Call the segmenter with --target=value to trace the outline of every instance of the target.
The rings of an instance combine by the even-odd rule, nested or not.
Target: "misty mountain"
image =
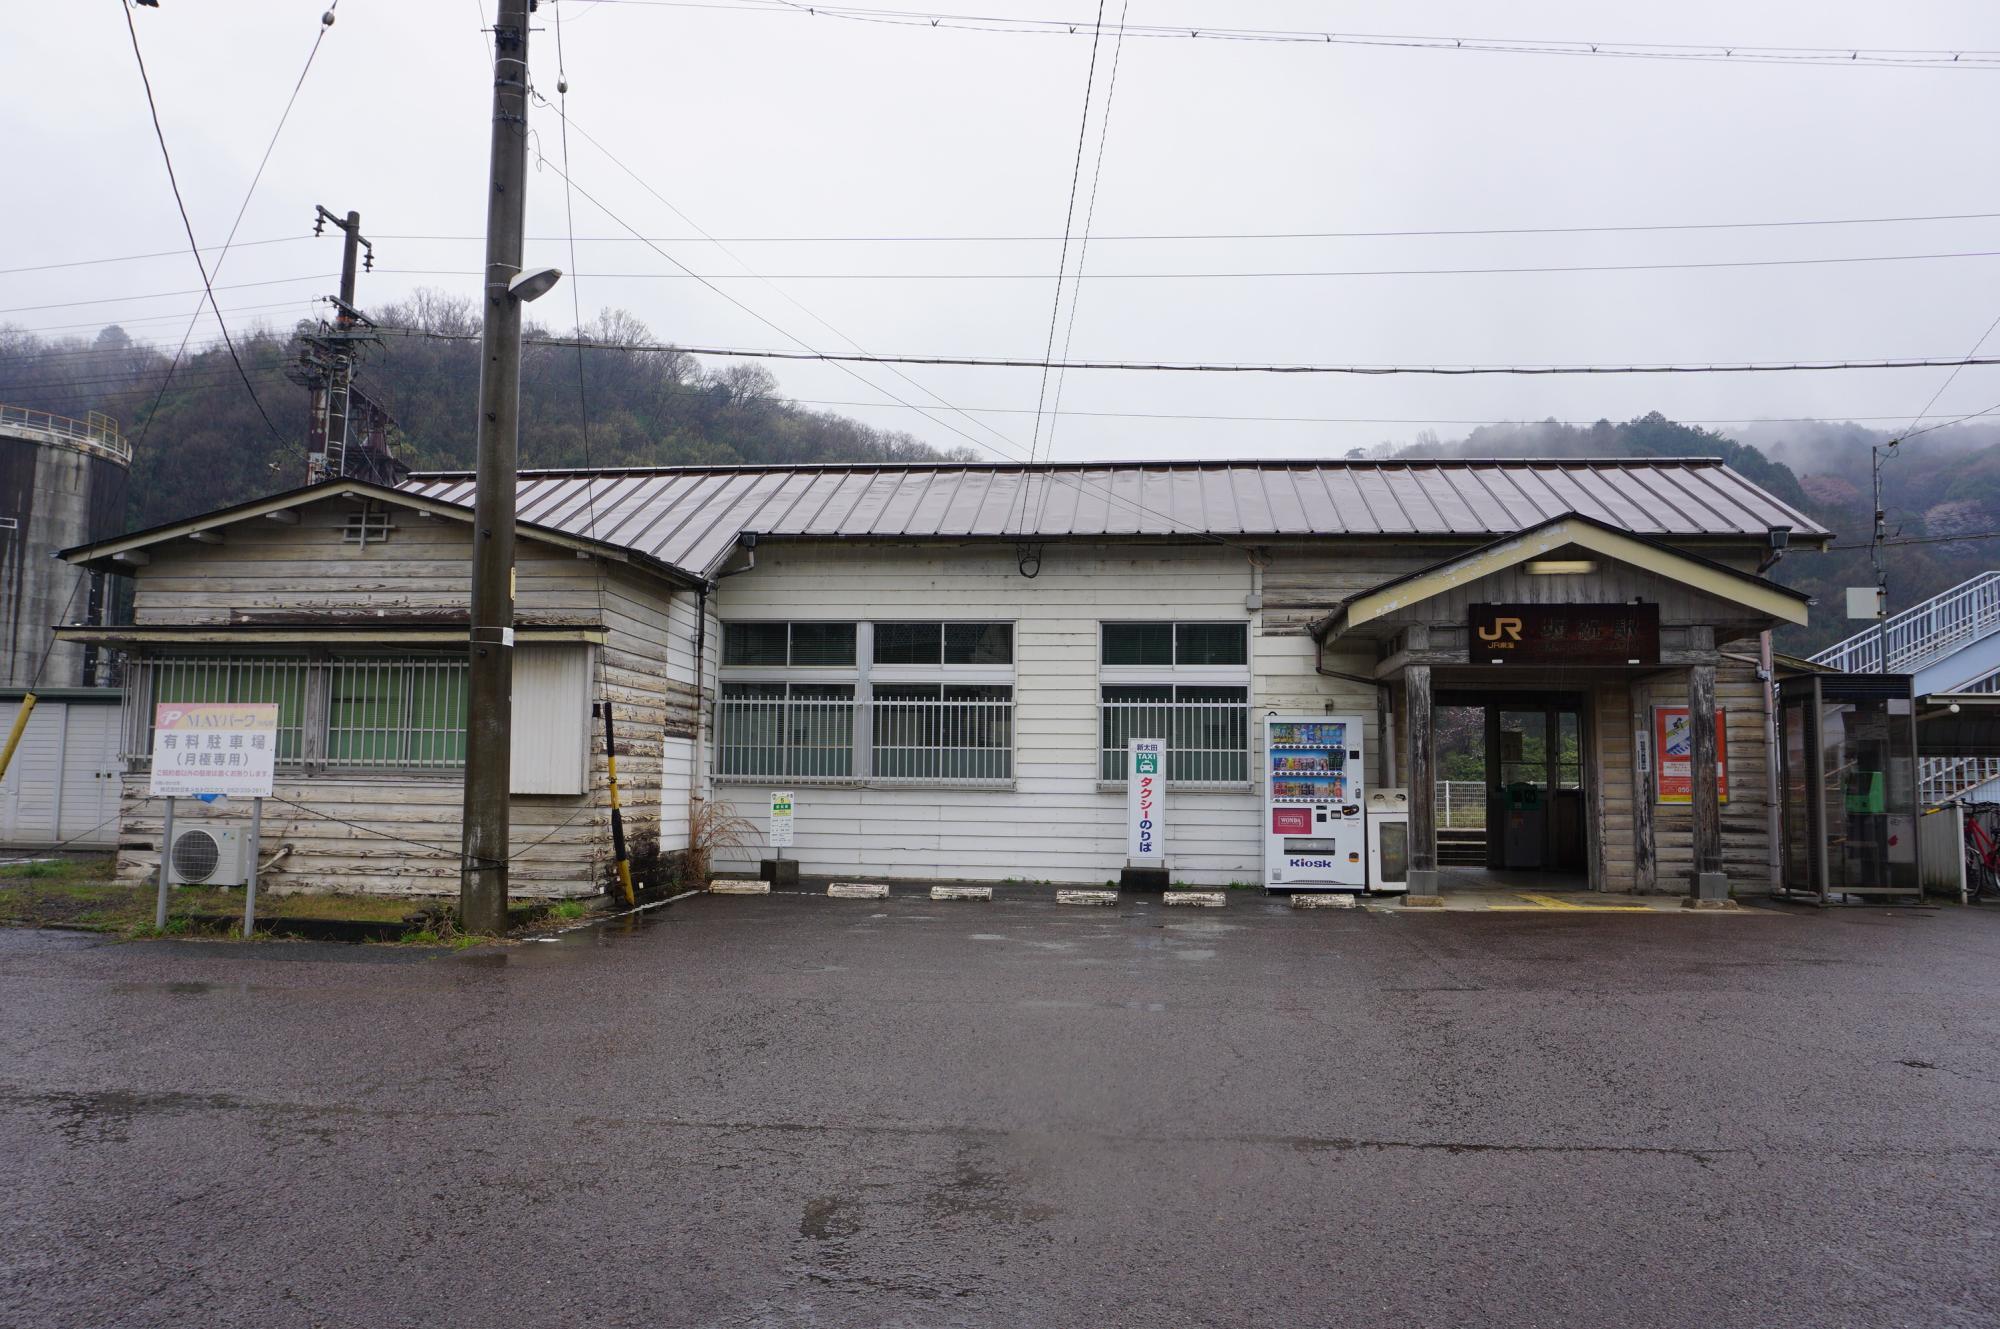
[[[1851,635],[1865,625],[1846,620],[1843,587],[1874,584],[1867,544],[1871,535],[1871,448],[1896,436],[1849,422],[1766,423],[1744,430],[1744,439],[1677,423],[1655,412],[1621,424],[1602,420],[1588,427],[1544,423],[1480,427],[1456,442],[1426,436],[1410,446],[1387,442],[1362,452],[1370,457],[1581,457],[1715,456],[1835,533],[1837,545],[1865,547],[1794,553],[1780,561],[1768,575],[1815,597],[1810,627],[1785,629],[1776,636],[1778,649],[1804,655]],[[2000,565],[2000,543],[1990,539],[1938,540],[2000,531],[2000,425],[1967,423],[1919,435],[1896,447],[1883,466],[1884,502],[1889,538],[1939,541],[1891,546],[1885,550],[1892,613]]]
[[[77,417],[99,410],[118,419],[135,446],[129,518],[134,526],[150,525],[304,484],[307,393],[286,376],[299,357],[294,334],[262,331],[234,334],[238,365],[221,343],[190,348],[169,377],[170,356],[111,325],[92,338],[47,339],[0,325],[0,402]],[[803,408],[780,395],[776,379],[760,366],[741,363],[710,371],[689,355],[664,350],[586,350],[580,360],[574,348],[530,345],[522,366],[520,457],[523,467],[907,461],[971,458],[971,449],[943,453],[903,433],[883,432],[842,416]],[[398,456],[417,469],[470,468],[475,462],[475,411],[480,363],[478,310],[470,300],[422,292],[410,302],[373,310],[378,325],[474,341],[388,335],[367,351],[356,385],[397,419],[392,441]],[[627,314],[608,310],[581,331],[588,340],[625,346],[655,343],[650,330]],[[549,336],[548,329],[529,325],[529,336]]]
[[[143,527],[303,483],[306,393],[286,377],[299,349],[292,334],[264,331],[235,337],[240,369],[220,343],[191,349],[168,379],[169,356],[111,326],[92,337],[51,340],[0,325],[0,402],[76,416],[100,410],[120,420],[135,447],[129,521]],[[891,433],[787,400],[767,369],[742,363],[712,370],[673,350],[586,350],[580,360],[574,347],[529,346],[523,362],[521,456],[523,467],[968,460],[977,456],[969,447],[942,452],[904,433]],[[1870,532],[1870,449],[1893,435],[1850,422],[1762,423],[1734,437],[1651,414],[1622,423],[1488,425],[1450,442],[1425,431],[1414,444],[1388,442],[1348,454],[1375,458],[1715,456],[1837,533],[1836,544],[1866,546]],[[1896,448],[1883,473],[1891,538],[1935,540],[1887,550],[1892,610],[1908,606],[2000,563],[2000,542],[1969,538],[2000,529],[2000,424],[1968,423],[1923,434]],[[369,350],[357,383],[395,415],[397,454],[418,469],[471,468],[479,361],[478,341],[393,336]],[[1770,575],[1816,597],[1811,626],[1780,633],[1780,649],[1806,654],[1851,634],[1841,588],[1873,584],[1866,547],[1785,557]],[[412,301],[375,310],[379,324],[455,338],[478,333],[478,311],[469,300],[421,292]],[[587,340],[625,346],[653,344],[652,332],[628,314],[608,310],[582,330]]]

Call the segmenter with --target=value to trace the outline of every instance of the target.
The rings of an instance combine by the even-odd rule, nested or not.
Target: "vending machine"
[[[1288,716],[1272,714],[1264,719],[1266,890],[1277,892],[1367,889],[1364,825],[1364,779],[1363,722],[1360,716]]]

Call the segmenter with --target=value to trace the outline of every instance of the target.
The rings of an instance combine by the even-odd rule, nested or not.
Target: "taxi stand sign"
[[[1136,863],[1158,863],[1164,860],[1164,806],[1166,742],[1155,738],[1134,738],[1129,741],[1127,768],[1127,808],[1128,858]]]
[[[156,929],[166,929],[175,798],[251,797],[250,862],[245,879],[244,937],[252,935],[255,920],[256,862],[259,851],[262,799],[273,794],[279,708],[277,703],[161,703],[155,709],[150,774],[150,793],[166,799],[155,915]]]

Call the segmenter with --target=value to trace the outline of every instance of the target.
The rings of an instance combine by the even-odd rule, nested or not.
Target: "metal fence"
[[[1486,827],[1488,789],[1485,783],[1476,781],[1437,781],[1435,788],[1435,814],[1437,827],[1452,829],[1473,829]]]
[[[1846,672],[1883,672],[1882,657],[1885,642],[1891,670],[1912,673],[1926,663],[2000,628],[2000,572],[1988,571],[1887,619],[1878,627],[1871,627],[1811,657],[1816,662]]]
[[[1121,783],[1126,779],[1129,741],[1134,738],[1158,738],[1167,741],[1167,779],[1172,785],[1241,786],[1251,779],[1250,753],[1251,713],[1247,702],[1105,702],[1101,703],[1100,748],[1100,780]]]
[[[119,434],[116,421],[101,412],[90,412],[87,419],[80,420],[15,406],[0,405],[0,425],[11,432],[32,434],[54,442],[64,443],[83,451],[98,453],[128,465],[132,457],[132,448]]]
[[[2000,778],[2000,757],[1976,758],[1925,758],[1920,763],[1919,798],[1925,806],[1933,806],[1968,793],[1983,783]]]
[[[141,770],[150,761],[156,707],[165,704],[215,702],[276,704],[278,708],[277,761],[282,770],[457,770],[463,767],[467,702],[467,663],[463,655],[439,656],[357,656],[324,661],[295,656],[151,657],[127,663],[122,747],[125,759]]]
[[[940,784],[992,784],[1013,779],[1013,702],[1009,699],[950,700],[882,699],[867,701],[773,696],[721,698],[717,703],[715,772],[721,779],[826,783],[863,780]]]

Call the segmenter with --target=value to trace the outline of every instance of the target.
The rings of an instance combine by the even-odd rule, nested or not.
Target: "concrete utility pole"
[[[522,343],[522,296],[515,288],[522,262],[527,164],[528,24],[534,0],[500,0],[493,34],[494,76],[484,300],[483,357],[480,387],[470,610],[470,666],[464,787],[460,924],[471,933],[504,932],[507,916],[511,746],[511,694],[519,386]]]

